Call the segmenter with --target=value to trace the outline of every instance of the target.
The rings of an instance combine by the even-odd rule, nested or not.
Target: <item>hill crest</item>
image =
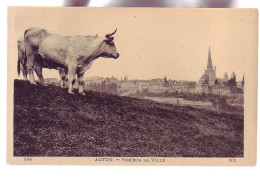
[[[170,104],[158,103],[153,101],[89,91],[86,92],[86,97],[79,94],[72,95],[68,93],[66,89],[54,86],[50,86],[32,85],[28,82],[16,80],[14,82],[14,156],[101,156],[156,157],[239,157],[243,156],[243,116],[235,114],[221,113],[185,106],[175,106]]]

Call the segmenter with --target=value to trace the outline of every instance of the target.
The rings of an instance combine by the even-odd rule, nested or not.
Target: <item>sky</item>
[[[114,41],[120,55],[119,59],[100,58],[95,61],[89,70],[85,72],[85,77],[99,76],[104,77],[109,77],[113,76],[119,78],[123,77],[127,75],[129,79],[143,79],[162,78],[166,75],[168,79],[197,81],[203,74],[207,64],[209,47],[210,45],[213,64],[216,68],[217,77],[222,77],[226,71],[230,77],[233,70],[237,76],[237,80],[241,80],[243,75],[246,71],[246,65],[252,58],[255,54],[257,41],[257,16],[255,10],[247,10],[243,9],[239,10],[233,9],[220,10],[214,9],[175,9],[123,8],[119,9],[113,8],[73,8],[69,9],[55,8],[50,9],[38,8],[25,8],[15,9],[12,10],[16,14],[14,20],[14,28],[15,34],[12,36],[14,41],[24,34],[25,29],[32,27],[41,27],[46,29],[50,32],[63,35],[96,35],[103,36],[108,33],[112,32],[117,28]],[[43,74],[45,78],[58,77],[58,72],[54,70],[45,69]],[[16,60],[15,57],[12,61],[15,71],[16,69]],[[13,51],[17,56],[17,48],[13,46]]]

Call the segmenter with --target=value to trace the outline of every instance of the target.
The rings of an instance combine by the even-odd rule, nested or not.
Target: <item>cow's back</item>
[[[31,46],[35,48],[38,48],[43,39],[47,37],[49,35],[50,35],[45,29],[41,28],[29,28],[31,29],[27,29],[24,34],[25,45]]]
[[[102,38],[95,36],[72,36],[74,37],[70,37],[69,49],[70,55],[74,56],[76,58],[80,56],[86,58],[92,55],[97,52],[98,47],[101,46],[102,42],[103,42],[103,38]]]
[[[70,39],[70,37],[57,35],[53,34],[54,35],[49,35],[49,36],[43,39],[39,47],[38,54],[42,56],[42,58],[48,62],[49,63],[55,63],[59,66],[66,66],[66,59],[68,54]]]

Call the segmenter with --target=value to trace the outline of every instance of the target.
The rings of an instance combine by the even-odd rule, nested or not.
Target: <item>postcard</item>
[[[252,166],[256,164],[257,96],[258,14],[257,9],[186,9],[164,8],[106,8],[38,7],[8,7],[8,69],[7,160],[8,164],[23,165],[87,165],[194,166]]]

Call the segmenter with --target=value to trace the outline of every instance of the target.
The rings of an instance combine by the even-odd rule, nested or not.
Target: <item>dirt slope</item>
[[[68,94],[66,89],[62,89],[55,86],[36,86],[23,81],[15,80],[14,83],[14,156],[108,156],[137,157],[141,156],[150,157],[158,156],[163,157],[243,157],[243,115],[226,113],[211,111],[189,107],[176,106],[168,104],[158,103],[153,101],[124,97],[89,91],[84,96],[76,94],[72,95]]]

